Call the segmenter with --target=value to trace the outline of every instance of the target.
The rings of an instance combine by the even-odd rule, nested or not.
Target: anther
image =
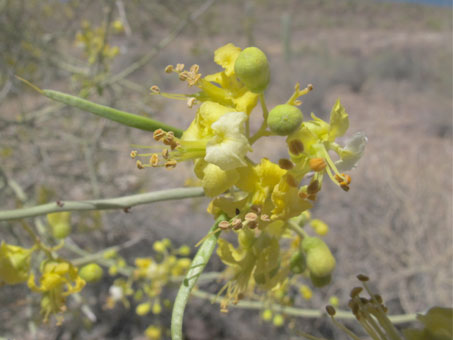
[[[313,158],[309,160],[309,165],[312,170],[317,172],[321,171],[325,169],[327,165],[326,161],[322,158]]]
[[[319,182],[318,180],[314,180],[309,184],[307,188],[307,192],[309,195],[314,194],[315,194],[320,191]]]
[[[232,227],[234,230],[238,230],[242,228],[243,227],[241,219],[237,218],[234,218],[231,223]]]
[[[255,222],[258,218],[257,214],[253,212],[250,212],[246,214],[244,218],[246,220],[244,221],[251,222]]]
[[[173,71],[173,65],[167,65],[165,69],[165,72],[168,73],[172,73]]]
[[[133,150],[132,152],[131,150],[130,156],[132,159],[136,159],[135,158],[137,155],[137,151]]]
[[[260,206],[256,205],[252,205],[250,209],[251,211],[257,213],[255,214],[260,214],[262,210],[262,208]]]
[[[306,193],[302,190],[301,189],[298,193],[298,196],[302,199],[306,199],[308,197],[307,193]]]
[[[175,160],[170,160],[166,162],[164,166],[165,166],[166,169],[172,169],[176,167],[177,163]]]
[[[190,109],[191,108],[196,104],[196,99],[195,97],[191,97],[190,98],[189,97],[187,101],[187,105]]]
[[[316,201],[317,195],[318,194],[309,194],[307,197],[308,199],[312,201]]]
[[[182,82],[183,81],[187,80],[188,76],[188,72],[186,71],[184,71],[179,74],[179,78]]]
[[[304,151],[304,147],[302,141],[301,141],[298,139],[294,139],[289,142],[289,151],[296,156],[300,154]]]
[[[195,64],[190,67],[190,72],[194,74],[198,73],[199,69],[199,65]]]
[[[360,281],[364,282],[369,281],[369,277],[365,275],[361,274],[359,274],[358,276],[357,274],[357,279]]]
[[[308,84],[307,87],[308,90],[311,91],[313,90],[313,85],[312,84]]]
[[[381,304],[383,303],[383,299],[379,294],[375,294],[374,297],[374,298],[377,302],[377,303]]]
[[[180,72],[184,70],[184,64],[178,63],[176,66],[175,70],[177,71],[175,72]]]
[[[165,131],[161,129],[158,129],[154,131],[153,136],[154,140],[158,141],[163,138],[166,134],[166,132]]]
[[[156,85],[152,85],[154,86],[150,86],[152,87],[150,88],[153,93],[158,93],[156,94],[160,93],[160,90],[158,86]]]
[[[153,167],[157,167],[159,162],[159,159],[158,154],[155,153],[154,152],[150,158],[150,165]]]
[[[168,149],[163,149],[162,151],[162,155],[164,159],[168,160],[169,154],[169,153]]]
[[[227,221],[221,221],[218,225],[220,229],[224,230],[228,230],[231,226],[231,224]]]
[[[284,169],[285,170],[289,170],[293,168],[294,166],[294,165],[290,160],[286,159],[280,159],[278,163],[280,168]]]
[[[340,186],[344,191],[348,192],[350,189],[350,187],[348,185],[342,184]]]
[[[137,160],[136,163],[137,168],[140,169],[144,169],[144,167],[141,161],[139,160]]]
[[[334,316],[336,313],[336,311],[334,307],[330,305],[328,305],[324,308],[326,308],[326,312],[331,316]]]
[[[271,220],[269,216],[270,215],[264,214],[260,215],[260,217],[261,221],[268,222],[272,221]]]
[[[355,287],[351,290],[350,295],[350,297],[353,298],[359,295],[363,290],[363,288],[361,287]]]
[[[302,101],[300,100],[295,100],[294,103],[295,106],[298,106],[302,105]]]

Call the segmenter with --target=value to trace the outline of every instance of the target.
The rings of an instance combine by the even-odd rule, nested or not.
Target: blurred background
[[[453,306],[452,153],[452,7],[426,4],[364,0],[235,0],[227,1],[201,0],[106,0],[102,1],[0,0],[0,210],[54,201],[106,198],[181,186],[194,176],[189,163],[172,170],[158,169],[139,171],[129,156],[132,144],[152,144],[152,136],[49,101],[15,79],[17,74],[44,88],[60,90],[123,110],[149,116],[186,129],[195,114],[184,103],[149,95],[149,87],[156,84],[165,92],[188,93],[185,85],[163,71],[167,64],[199,64],[202,75],[215,72],[220,68],[213,62],[213,50],[230,42],[243,48],[254,45],[266,52],[270,60],[272,81],[265,94],[270,107],[287,101],[296,82],[315,86],[301,107],[306,118],[312,112],[325,119],[339,97],[351,119],[349,135],[362,130],[368,137],[368,147],[352,177],[351,191],[346,193],[327,182],[313,211],[313,217],[325,220],[331,228],[326,239],[338,262],[331,286],[314,291],[313,299],[295,303],[305,308],[323,308],[333,294],[339,298],[341,308],[346,308],[350,289],[357,284],[355,274],[367,274],[388,305],[391,314],[422,312],[434,305]],[[156,316],[140,317],[120,304],[113,309],[103,309],[113,278],[107,274],[99,284],[86,286],[80,299],[96,317],[90,319],[80,308],[81,302],[71,300],[62,326],[39,324],[39,299],[29,294],[25,285],[0,287],[0,336],[13,339],[145,339],[143,331],[151,321],[169,325],[169,309]],[[212,225],[212,219],[205,211],[209,199],[201,198],[134,208],[131,212],[73,213],[71,243],[91,252],[126,243],[120,253],[129,262],[148,253],[153,241],[167,236],[176,245],[197,243]],[[219,306],[194,297],[189,303],[185,320],[186,339],[299,339],[298,330],[332,339],[344,339],[328,319],[287,319],[284,327],[276,327],[260,318],[259,311],[231,309],[228,314],[219,313]],[[20,221],[0,222],[0,240],[25,246],[32,244],[19,227]],[[256,144],[254,157],[267,156],[275,161],[287,155],[282,140],[270,138]],[[208,271],[223,270],[220,261],[214,256]],[[215,283],[202,286],[215,294],[219,286]],[[29,221],[39,226],[41,217]],[[171,300],[176,291],[166,293]],[[67,258],[76,257],[68,251]]]

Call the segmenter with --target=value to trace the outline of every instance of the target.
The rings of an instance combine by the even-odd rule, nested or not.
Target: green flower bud
[[[69,224],[65,223],[60,223],[52,225],[51,224],[52,236],[56,239],[63,239],[67,237],[71,232],[71,227]]]
[[[96,282],[100,280],[102,278],[103,274],[103,270],[99,265],[95,263],[91,263],[82,267],[80,270],[79,275],[81,278],[88,282]]]
[[[318,278],[323,278],[329,276],[335,268],[336,263],[335,259],[329,249],[327,245],[321,239],[314,237],[306,237],[302,243],[302,247],[306,253],[306,258],[307,266],[309,270],[312,275]]]
[[[255,47],[248,47],[241,51],[236,60],[234,67],[235,73],[242,83],[251,91],[255,93],[262,93],[266,88],[270,79],[270,73],[268,61],[266,55],[259,49]]]
[[[299,128],[303,120],[303,115],[300,109],[292,105],[286,104],[282,104],[275,107],[270,111],[267,119],[267,123],[271,131],[281,136],[286,136],[290,134]]]
[[[306,270],[306,261],[304,253],[300,251],[296,251],[291,257],[290,262],[290,269],[292,273],[299,274]]]

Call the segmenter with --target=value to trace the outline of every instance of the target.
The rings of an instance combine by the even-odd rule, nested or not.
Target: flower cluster
[[[194,171],[207,195],[213,198],[207,210],[214,216],[225,214],[229,219],[219,224],[220,231],[233,231],[237,236],[237,246],[222,238],[218,242],[218,255],[228,267],[226,274],[230,279],[221,292],[226,292],[223,308],[231,301],[236,301],[256,287],[269,291],[283,287],[291,274],[303,274],[310,277],[314,286],[322,286],[328,283],[335,265],[335,260],[326,244],[319,237],[310,237],[303,228],[307,221],[307,214],[321,189],[325,174],[343,190],[348,191],[351,183],[350,175],[343,173],[352,169],[362,155],[367,139],[362,133],[355,134],[343,147],[336,140],[344,136],[349,126],[348,115],[339,100],[333,105],[328,123],[313,114],[310,120],[304,120],[302,111],[297,107],[302,103],[299,98],[312,90],[314,86],[310,85],[303,89],[297,83],[288,101],[275,107],[268,111],[263,93],[269,83],[270,69],[265,54],[255,46],[242,50],[230,43],[215,51],[214,61],[224,69],[220,72],[202,77],[199,66],[194,64],[186,71],[183,64],[166,66],[166,73],[176,73],[180,80],[199,88],[199,92],[188,95],[163,93],[156,85],[151,88],[152,93],[175,99],[185,99],[190,108],[200,103],[193,121],[180,137],[160,129],[154,132],[154,139],[165,144],[162,153],[140,154],[133,150],[132,157],[150,157],[148,162],[136,161],[139,168],[164,166],[169,169],[174,168],[180,161],[193,160]],[[247,156],[253,151],[252,146],[258,139],[271,135],[284,136],[288,149],[288,156],[275,163],[265,157],[256,164]],[[252,135],[250,130],[249,119],[257,103],[261,102],[263,117],[262,126]],[[313,229],[321,236],[327,233],[327,225],[320,221],[312,221]]]

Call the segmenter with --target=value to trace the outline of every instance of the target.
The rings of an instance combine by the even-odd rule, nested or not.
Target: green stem
[[[220,233],[211,233],[218,228],[218,224],[222,221],[227,219],[225,215],[221,215],[217,219],[210,231],[208,232],[213,234],[205,240],[200,247],[193,259],[192,264],[185,277],[180,287],[174,303],[172,314],[171,329],[172,340],[183,340],[183,334],[182,330],[184,310],[189,298],[190,294],[200,275],[203,271],[211,256],[215,248],[219,234]]]
[[[153,119],[138,115],[133,114],[108,107],[103,105],[97,104],[81,98],[57,91],[51,90],[42,90],[41,93],[47,97],[53,100],[67,105],[72,106],[119,123],[128,126],[147,131],[153,131],[160,128],[166,131],[173,131],[176,137],[182,137],[183,130],[174,127]]]
[[[229,305],[229,307],[243,309],[250,309],[261,310],[267,308],[283,314],[297,317],[310,318],[319,318],[326,315],[325,311],[310,309],[304,309],[295,307],[283,306],[279,304],[268,304],[258,301],[240,300],[236,305]],[[395,315],[387,317],[395,324],[411,322],[416,320],[416,314],[404,314],[402,315]],[[212,303],[219,303],[217,295],[208,293],[200,290],[196,290],[191,293],[196,297],[208,300]],[[351,312],[339,310],[336,310],[335,319],[355,320],[355,316]]]
[[[128,209],[135,206],[156,202],[204,196],[204,190],[200,187],[194,187],[192,188],[181,188],[158,191],[142,194],[133,195],[114,198],[94,200],[78,201],[59,201],[26,208],[11,210],[0,211],[0,221],[18,219],[43,215],[55,212],[74,211],[100,210],[117,209]]]
[[[267,121],[268,113],[269,113],[265,102],[264,95],[261,93],[259,97],[260,99],[261,106],[263,115],[263,121],[259,129],[249,140],[250,145],[252,145],[261,137],[270,135],[270,131],[266,131],[267,127]]]

